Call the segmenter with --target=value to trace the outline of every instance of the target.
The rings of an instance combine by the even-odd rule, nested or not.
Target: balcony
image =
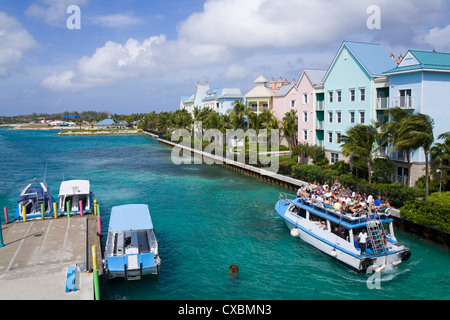
[[[380,97],[378,98],[377,99],[376,109],[378,110],[385,110],[389,108],[389,98],[387,97],[383,98]]]
[[[405,151],[393,151],[390,155],[391,159],[394,160],[403,161],[407,161],[407,156]]]
[[[394,107],[399,107],[403,109],[415,109],[414,96],[415,95],[410,95],[412,96],[405,96],[395,97],[394,102]]]
[[[324,110],[324,106],[325,104],[323,100],[319,101],[317,101],[316,104],[316,111],[322,111]]]
[[[322,147],[323,149],[324,145],[324,140],[317,140],[316,144],[318,147]]]
[[[316,130],[324,130],[324,121],[317,121],[316,124]]]

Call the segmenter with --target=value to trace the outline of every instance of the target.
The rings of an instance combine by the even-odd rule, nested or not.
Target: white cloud
[[[9,16],[0,10],[0,78],[8,78],[11,74],[12,71],[16,70],[20,67],[24,52],[38,45],[32,36],[28,32],[14,17]]]
[[[33,3],[26,9],[25,13],[26,15],[43,21],[48,24],[53,26],[66,27],[66,23],[68,16],[67,12],[67,8],[71,5],[76,5],[81,6],[87,3],[87,0],[41,0],[41,4],[37,4]]]
[[[424,40],[427,43],[431,45],[437,50],[450,50],[450,25],[445,26],[447,27],[441,28],[437,27],[433,28],[425,35]]]
[[[285,0],[281,1],[265,0],[206,0],[203,11],[192,14],[178,25],[178,39],[169,42],[164,35],[153,36],[141,41],[131,38],[123,44],[111,41],[96,50],[92,55],[81,58],[76,69],[50,75],[42,82],[43,86],[53,90],[64,90],[106,85],[128,79],[139,79],[143,77],[159,76],[161,73],[193,68],[222,65],[224,76],[229,79],[233,77],[242,78],[250,73],[248,65],[255,67],[252,59],[267,60],[259,64],[259,69],[264,64],[273,66],[280,65],[285,49],[290,49],[290,56],[300,55],[293,62],[301,58],[302,53],[310,57],[305,61],[310,62],[316,56],[321,56],[320,48],[326,46],[328,51],[331,45],[336,47],[344,40],[370,41],[381,35],[384,43],[398,44],[398,38],[405,38],[403,31],[410,27],[411,21],[419,27],[442,18],[445,0],[430,0],[425,4],[420,0],[356,0]],[[119,14],[104,17],[97,22],[104,25],[114,26],[138,23],[131,14]],[[379,5],[381,12],[381,28],[379,32],[368,29],[366,22],[370,15],[366,10],[372,4]],[[407,41],[412,41],[417,31],[412,29]],[[56,0],[44,0],[51,7],[55,6]],[[445,30],[436,30],[438,38]],[[289,67],[288,60],[282,64]],[[434,39],[430,31],[430,42]]]

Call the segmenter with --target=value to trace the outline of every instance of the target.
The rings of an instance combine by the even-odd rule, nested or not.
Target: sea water
[[[411,249],[412,258],[396,267],[383,270],[379,277],[369,274],[357,273],[299,239],[291,237],[283,219],[273,210],[280,193],[288,191],[274,185],[216,165],[174,165],[171,160],[172,149],[145,135],[82,136],[56,136],[54,131],[35,131],[0,129],[0,207],[8,207],[11,221],[21,185],[34,178],[46,181],[56,197],[62,180],[81,179],[90,180],[92,190],[101,207],[103,242],[105,244],[110,211],[113,206],[134,203],[148,203],[156,233],[162,265],[158,276],[146,276],[140,281],[111,280],[101,279],[101,298],[109,300],[211,300],[274,300],[329,299],[347,300],[370,299],[405,300],[450,298],[450,250],[423,237],[396,230],[396,237]],[[238,265],[238,275],[229,275],[230,265]]]

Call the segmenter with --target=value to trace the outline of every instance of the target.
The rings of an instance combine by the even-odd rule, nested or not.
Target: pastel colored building
[[[206,96],[206,92],[210,89],[208,82],[207,81],[204,85],[197,83],[195,92],[187,99],[186,98],[183,102],[183,98],[181,98],[180,103],[180,109],[185,109],[192,115],[193,115],[194,107],[201,108],[203,108],[203,100]]]
[[[378,109],[378,103],[383,104],[389,97],[389,78],[382,73],[398,66],[389,55],[379,44],[345,41],[341,46],[325,75],[323,79],[323,92],[317,91],[316,96],[316,101],[323,101],[323,110],[316,109],[316,144],[325,148],[327,156],[332,163],[342,160],[349,160],[341,154],[341,146],[339,142],[340,136],[345,134],[348,129],[357,124],[369,124],[384,113],[384,109]]]
[[[384,76],[389,76],[389,94],[390,98],[387,106],[391,108],[398,107],[416,113],[421,113],[429,115],[435,121],[434,132],[434,137],[436,141],[440,133],[450,131],[449,118],[450,120],[450,53],[446,53],[410,50],[405,56],[398,66],[384,72]],[[406,184],[413,185],[417,179],[424,175],[425,154],[421,148],[411,153],[410,158],[413,163],[411,167],[407,162],[407,158],[405,152],[401,151],[389,153],[389,155],[396,165],[396,171],[392,179]]]
[[[204,108],[208,108],[217,112],[222,115],[227,113],[228,111],[233,109],[233,105],[236,100],[243,101],[243,96],[239,88],[213,88],[215,89],[210,89],[206,91],[206,96],[203,100],[203,104]]]
[[[325,75],[327,70],[315,69],[304,69],[297,83],[297,90],[298,100],[297,104],[298,124],[298,142],[304,144],[315,145],[316,110],[322,111],[324,106],[322,98],[321,102],[316,100],[316,93],[323,92],[323,85],[322,80]]]
[[[266,110],[273,110],[273,98],[275,94],[272,90],[267,87],[268,80],[261,76],[255,80],[256,86],[245,95],[246,106],[253,112],[259,114]]]

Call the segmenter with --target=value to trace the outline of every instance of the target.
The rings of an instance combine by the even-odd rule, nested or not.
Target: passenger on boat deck
[[[359,233],[359,235],[358,236],[360,244],[361,251],[361,255],[364,255],[367,247],[367,242],[366,244],[367,239],[367,235],[364,229]]]
[[[374,203],[375,207],[380,207],[380,206],[382,202],[381,196],[380,196],[376,199],[375,199]]]
[[[327,229],[327,226],[325,221],[323,221],[322,220],[321,225],[320,227],[325,230]]]
[[[339,200],[336,200],[333,205],[333,209],[338,212],[340,212],[341,208],[341,204]]]
[[[359,248],[359,243],[358,238],[356,234],[353,234],[353,241],[355,248],[359,249],[357,248]]]

